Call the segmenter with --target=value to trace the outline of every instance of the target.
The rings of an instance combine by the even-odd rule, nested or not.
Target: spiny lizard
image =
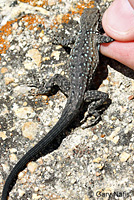
[[[91,90],[91,82],[97,66],[99,62],[99,44],[114,41],[111,38],[100,34],[100,12],[98,8],[86,8],[83,13],[81,17],[80,24],[80,29],[73,47],[70,53],[69,61],[69,65],[68,67],[70,71],[70,80],[69,80],[62,76],[57,74],[47,83],[42,92],[46,94],[49,91],[56,85],[58,85],[61,91],[68,97],[66,105],[59,120],[53,128],[49,132],[44,138],[25,154],[15,166],[8,177],[5,183],[2,195],[2,200],[6,200],[17,178],[19,172],[23,170],[26,166],[28,162],[29,162],[38,154],[50,144],[55,138],[57,136],[64,131],[79,113],[84,103],[89,103],[88,109],[88,113],[95,116],[95,123],[99,119],[100,115],[97,110],[98,107],[105,102],[108,97],[108,95],[99,91]],[[60,42],[62,46],[62,41],[60,41]]]

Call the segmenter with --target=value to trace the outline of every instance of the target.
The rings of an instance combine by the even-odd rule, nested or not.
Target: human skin
[[[104,55],[112,58],[116,60],[133,69],[134,71],[134,0],[115,0],[112,4],[106,11],[103,16],[102,23],[105,33],[111,37],[115,39],[115,41],[108,44],[101,44],[100,48],[100,52]]]

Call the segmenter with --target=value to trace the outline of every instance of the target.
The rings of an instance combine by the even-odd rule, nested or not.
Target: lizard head
[[[100,14],[100,12],[98,8],[96,7],[93,8],[85,8],[80,20],[81,24],[85,24],[86,22],[87,26],[89,24],[90,26],[91,22],[93,26],[95,24],[93,22],[97,23],[96,22],[98,21]]]

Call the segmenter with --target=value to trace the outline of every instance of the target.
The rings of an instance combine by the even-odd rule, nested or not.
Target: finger
[[[133,41],[134,39],[134,1],[132,0],[115,0],[112,4],[106,11],[104,14],[102,21],[102,24],[105,31],[108,35],[116,40],[121,41]]]
[[[106,44],[101,44],[100,48],[100,52],[106,56],[107,56],[116,60],[133,69],[134,69],[134,42],[121,42],[115,41],[113,42],[112,42],[108,44],[104,43]]]

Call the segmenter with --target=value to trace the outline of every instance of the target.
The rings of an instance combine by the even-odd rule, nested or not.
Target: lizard
[[[101,17],[99,8],[95,7],[93,8],[85,8],[83,13],[80,19],[80,29],[70,53],[68,66],[69,70],[69,79],[59,74],[55,74],[47,83],[42,85],[40,90],[45,94],[49,93],[53,88],[53,87],[58,86],[61,91],[68,97],[65,107],[62,112],[60,119],[58,121],[43,139],[42,139],[22,157],[12,170],[9,175],[5,182],[2,194],[2,200],[7,200],[9,193],[14,185],[16,181],[19,172],[26,168],[27,163],[33,160],[42,150],[49,146],[50,142],[51,142],[60,134],[66,129],[79,113],[84,103],[88,103],[88,109],[87,107],[88,114],[93,115],[95,118],[94,122],[98,121],[100,117],[100,114],[97,109],[100,106],[105,103],[108,98],[108,94],[96,90],[92,90],[91,85],[92,80],[99,62],[99,49],[100,43],[108,43],[114,40],[108,36],[103,35],[100,30],[100,26],[101,22],[100,19]],[[66,43],[62,41],[60,41],[61,45]],[[71,38],[69,42],[71,42]],[[67,46],[67,40],[66,44]]]

